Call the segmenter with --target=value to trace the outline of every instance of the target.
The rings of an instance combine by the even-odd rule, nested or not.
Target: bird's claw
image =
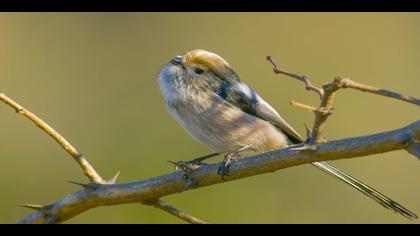
[[[241,157],[240,154],[235,152],[236,153],[233,153],[226,155],[218,170],[218,175],[224,180],[222,181],[226,181],[225,177],[228,176],[229,176],[230,168],[232,162],[235,162]]]
[[[229,176],[230,168],[230,163],[224,162],[220,165],[220,166],[218,170],[218,175],[224,180],[222,181],[226,181],[225,177],[228,176]]]
[[[185,182],[185,184],[183,188],[180,192],[181,193],[189,189],[193,186],[195,182],[192,176],[191,177],[191,172],[199,168],[203,165],[207,165],[206,164],[196,160],[191,160],[193,161],[186,161],[188,162],[182,161],[173,162],[171,161],[167,161],[175,165],[176,170],[180,170],[184,172],[183,178]]]

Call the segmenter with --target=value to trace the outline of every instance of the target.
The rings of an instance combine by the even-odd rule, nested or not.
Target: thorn
[[[120,174],[120,171],[119,171],[114,175],[115,176],[111,178],[107,183],[108,184],[115,184]]]
[[[178,163],[168,160],[166,161],[176,166],[177,164]]]
[[[175,166],[175,170],[178,171],[180,169],[179,164],[178,162],[174,162],[169,160],[166,161],[174,165]]]
[[[174,165],[176,169],[177,170],[181,170],[185,172],[187,172],[193,170],[197,168],[197,165],[195,165],[192,163],[182,161],[174,162],[168,160],[168,162]]]
[[[44,210],[44,206],[40,205],[28,204],[22,204],[17,206],[27,208],[38,211]]]
[[[73,181],[66,181],[69,183],[74,184],[80,186],[81,186],[86,190],[93,190],[96,188],[91,184],[86,184]]]

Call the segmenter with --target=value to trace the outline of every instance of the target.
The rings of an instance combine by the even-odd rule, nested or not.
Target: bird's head
[[[159,76],[159,83],[160,81],[162,91],[166,97],[171,97],[176,96],[176,93],[189,92],[193,91],[198,94],[203,92],[220,91],[225,87],[230,86],[237,86],[240,82],[238,75],[233,70],[227,61],[217,54],[201,49],[195,49],[177,56],[169,61],[162,70]]]

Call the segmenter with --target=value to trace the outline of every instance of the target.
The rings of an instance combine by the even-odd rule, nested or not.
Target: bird
[[[196,140],[212,149],[216,153],[193,160],[187,163],[196,163],[220,154],[225,154],[218,172],[223,181],[229,174],[229,168],[234,160],[240,157],[242,152],[246,151],[260,153],[283,148],[304,142],[304,138],[271,106],[256,93],[253,89],[240,79],[238,75],[224,58],[215,53],[202,49],[192,49],[171,59],[162,68],[158,76],[158,81],[167,110],[184,129]],[[312,165],[325,172],[335,177],[369,197],[384,207],[402,215],[409,219],[416,219],[417,215],[393,200],[355,178],[326,162],[313,162]]]

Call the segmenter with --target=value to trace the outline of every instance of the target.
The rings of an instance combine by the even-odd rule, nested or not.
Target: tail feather
[[[331,165],[325,162],[314,162],[313,165],[326,172],[338,178],[361,192],[367,196],[371,198],[384,207],[402,215],[407,218],[412,220],[417,219],[417,215],[399,204],[391,199],[380,193],[374,189],[351,176],[343,172]]]

